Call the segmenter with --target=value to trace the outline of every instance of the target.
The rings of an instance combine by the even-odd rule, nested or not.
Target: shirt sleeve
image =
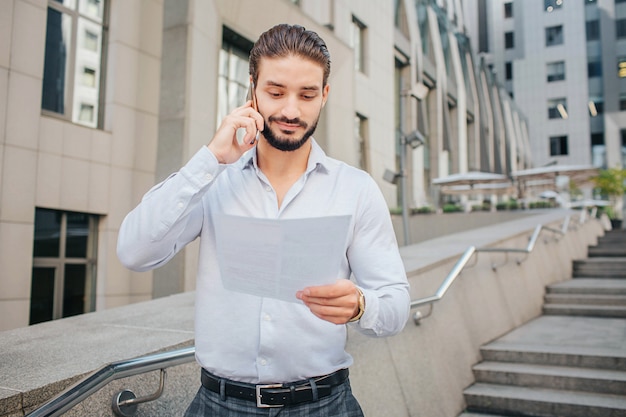
[[[404,327],[410,314],[410,301],[409,286],[403,262],[400,255],[388,208],[383,196],[372,178],[362,195],[356,220],[354,237],[348,250],[348,259],[357,285],[363,292],[365,299],[365,310],[363,316],[354,324],[359,332],[372,336],[387,336],[399,333]]]
[[[146,193],[139,204],[124,219],[120,227],[117,245],[117,255],[123,265],[135,271],[146,271],[163,265],[187,244],[195,239],[201,231],[203,219],[202,197],[225,166],[219,164],[212,152],[205,145],[190,160],[185,166]]]

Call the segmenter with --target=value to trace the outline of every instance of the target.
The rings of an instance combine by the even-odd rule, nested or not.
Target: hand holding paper
[[[298,299],[302,300],[309,308],[313,314],[322,319],[337,324],[344,324],[354,317],[358,311],[358,294],[355,286],[352,281],[345,279],[340,279],[333,284],[307,288],[302,291],[298,291],[296,295]]]
[[[322,286],[336,283],[342,259],[345,255],[345,244],[351,217],[347,215],[300,219],[265,219],[223,215],[216,217],[217,250],[223,286],[227,289],[263,297],[269,297],[291,302],[300,302],[296,297],[296,293],[308,287]]]

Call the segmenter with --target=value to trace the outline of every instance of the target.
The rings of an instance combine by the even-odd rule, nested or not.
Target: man
[[[270,416],[363,416],[360,406],[351,394],[347,370],[353,359],[345,350],[346,322],[365,334],[376,336],[392,335],[402,330],[409,314],[408,284],[385,201],[375,183],[368,174],[326,156],[312,137],[329,92],[330,57],[325,43],[317,34],[302,27],[283,24],[274,27],[261,35],[249,55],[252,99],[226,117],[208,145],[199,150],[181,170],[150,190],[121,225],[117,254],[124,265],[138,271],[148,270],[164,264],[188,243],[200,237],[200,252],[196,291],[196,357],[202,368],[202,386],[187,411],[187,416]],[[254,218],[285,220],[350,215],[350,221],[337,280],[329,285],[308,286],[296,292],[291,302],[224,289],[217,256],[216,219],[224,214]],[[237,130],[246,130],[243,140],[237,140]]]

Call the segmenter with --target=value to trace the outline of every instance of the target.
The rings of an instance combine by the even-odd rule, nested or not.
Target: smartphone
[[[252,102],[252,108],[256,111],[258,112],[258,108],[256,99],[256,95],[254,91],[254,82],[251,81],[248,89],[247,96],[247,100],[251,100]],[[254,144],[259,138],[260,132],[261,131],[257,130],[255,138],[250,142],[250,144]]]
[[[256,99],[256,95],[254,91],[254,82],[251,81],[248,89],[247,96],[247,100],[252,100],[252,106],[254,110],[258,111],[258,108]]]

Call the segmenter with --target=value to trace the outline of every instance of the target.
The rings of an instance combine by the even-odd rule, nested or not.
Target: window
[[[561,156],[568,155],[568,140],[567,136],[551,136],[550,139],[550,156]]]
[[[621,3],[625,3],[626,1],[626,0],[615,0],[615,4]]]
[[[586,21],[586,37],[587,41],[599,40],[600,38],[599,20],[595,19],[597,20]]]
[[[89,87],[95,87],[96,85],[96,70],[94,69],[85,67],[83,70],[82,85]]]
[[[97,235],[97,216],[88,214],[37,208],[35,214],[35,220],[30,315],[30,325],[55,319],[81,314],[95,310]]]
[[[603,131],[598,133],[591,133],[591,144],[592,166],[600,168],[605,168],[607,164],[606,157],[606,148],[604,140],[604,135]]]
[[[601,77],[602,75],[602,66],[601,62],[600,57],[589,57],[588,60],[588,78]]]
[[[93,122],[94,114],[94,107],[93,105],[81,103],[80,107],[79,120],[79,121],[83,122],[87,122],[84,124],[89,124]]]
[[[354,16],[352,18],[352,22],[351,45],[354,51],[354,60],[355,70],[364,73],[366,72],[365,63],[366,55],[365,57],[366,39],[366,26]]]
[[[508,3],[504,3],[504,16],[505,18],[509,18],[513,17],[513,3],[511,2],[506,2]]]
[[[551,12],[555,10],[556,9],[560,9],[563,5],[563,0],[544,0],[544,10],[547,12]]]
[[[505,79],[508,80],[512,80],[513,76],[513,71],[512,62],[506,62],[505,65]]]
[[[514,48],[514,33],[512,32],[505,32],[505,47],[506,49],[510,49]]]
[[[567,102],[565,98],[557,98],[548,100],[548,119],[568,119],[567,106]]]
[[[619,39],[626,38],[626,21],[625,17],[620,19],[616,19],[616,38]]]
[[[223,27],[222,40],[222,46],[219,57],[218,84],[218,98],[217,125],[233,110],[241,105],[245,102],[249,84],[249,63],[248,59],[253,43],[249,41],[227,27]]]
[[[368,171],[369,168],[368,157],[369,146],[367,136],[368,138],[368,119],[364,116],[357,113],[354,120],[355,124],[355,137],[358,142],[359,156],[359,167],[363,170]]]
[[[546,39],[546,46],[551,46],[560,45],[564,43],[563,36],[563,28],[560,24],[559,26],[548,27],[545,29]]]
[[[42,110],[45,114],[52,115],[83,125],[101,128],[103,124],[102,114],[104,95],[104,81],[102,65],[106,49],[105,40],[107,36],[108,27],[105,0],[91,0],[69,1],[48,0],[46,35],[42,92]],[[93,116],[87,120],[82,117],[82,103],[87,103],[93,107]],[[85,67],[90,69],[89,82],[85,82]]]
[[[565,80],[565,61],[558,61],[556,62],[548,63],[546,66],[547,77],[547,81],[550,82]]]

